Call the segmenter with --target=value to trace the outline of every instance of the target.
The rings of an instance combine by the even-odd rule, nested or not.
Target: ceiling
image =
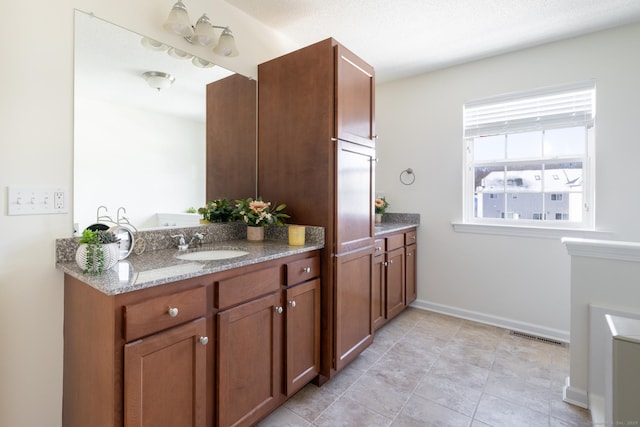
[[[378,83],[418,74],[503,53],[630,23],[640,21],[640,0],[226,0],[227,2],[283,34],[302,47],[332,36],[376,68],[376,79]]]

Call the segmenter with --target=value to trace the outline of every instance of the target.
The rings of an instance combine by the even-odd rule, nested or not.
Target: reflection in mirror
[[[183,224],[183,217],[198,224],[198,215],[179,215],[191,207],[197,208],[205,205],[206,161],[206,84],[234,74],[218,66],[203,69],[201,60],[186,57],[185,53],[171,49],[137,34],[80,11],[75,11],[74,127],[74,224],[79,231],[96,222],[96,208],[105,205],[112,215],[120,206],[126,208],[130,222],[139,229],[159,226]],[[174,75],[175,81],[166,88],[159,90],[152,88],[142,76],[147,71],[157,71]],[[158,214],[168,214],[169,220],[158,219]]]

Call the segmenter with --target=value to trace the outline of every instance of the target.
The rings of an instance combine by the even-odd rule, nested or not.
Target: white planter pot
[[[101,272],[98,271],[98,267],[95,261],[91,270],[86,272],[93,274],[98,274],[113,267],[119,260],[119,243],[110,243],[101,246],[104,254],[104,264]],[[87,255],[88,249],[87,244],[80,244],[76,252],[76,263],[83,271],[87,270],[86,263],[87,265]],[[95,260],[95,253],[94,258]]]

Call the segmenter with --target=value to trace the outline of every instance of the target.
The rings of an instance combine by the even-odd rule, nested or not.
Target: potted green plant
[[[277,204],[273,209],[271,202],[266,202],[259,198],[256,199],[248,198],[246,199],[236,200],[236,207],[233,214],[247,225],[247,239],[251,241],[259,241],[264,239],[264,227],[272,224],[278,226],[285,226],[285,218],[291,218],[284,211],[286,204]]]
[[[213,223],[216,222],[226,222],[234,220],[234,207],[231,201],[225,198],[218,199],[208,202],[206,206],[198,209],[198,213],[202,215],[204,221]]]
[[[382,216],[385,212],[387,208],[387,207],[391,205],[386,201],[385,197],[380,197],[375,199],[374,207],[375,209],[375,222],[377,223],[381,223],[382,221]]]
[[[106,230],[90,230],[88,229],[83,231],[82,235],[79,239],[79,246],[76,252],[76,261],[80,268],[82,268],[84,274],[99,275],[105,270],[114,266],[119,261],[119,240],[113,232]]]

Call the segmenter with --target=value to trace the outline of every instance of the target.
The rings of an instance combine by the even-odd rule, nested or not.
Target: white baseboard
[[[410,305],[413,307],[474,321],[499,327],[551,339],[565,343],[569,343],[570,339],[569,331],[564,331],[550,328],[506,318],[464,309],[430,302],[423,300],[416,300]]]
[[[589,410],[589,397],[587,391],[570,386],[570,377],[566,377],[565,385],[563,388],[563,401]]]

